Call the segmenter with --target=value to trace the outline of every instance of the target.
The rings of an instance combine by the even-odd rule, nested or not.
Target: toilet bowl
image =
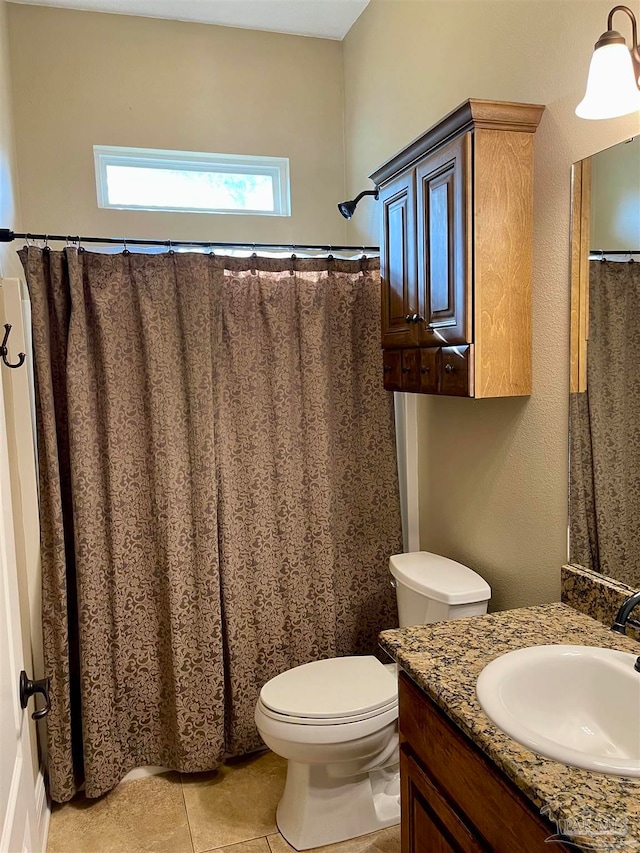
[[[288,843],[299,851],[364,835],[400,822],[397,716],[398,710],[396,666],[382,664],[373,656],[348,656],[303,664],[278,675],[263,686],[255,711],[255,722],[262,739],[272,751],[288,760],[286,785],[276,813],[277,826]],[[474,571],[454,561],[425,552],[396,555],[389,560],[398,600],[401,627],[485,613],[492,590]]]

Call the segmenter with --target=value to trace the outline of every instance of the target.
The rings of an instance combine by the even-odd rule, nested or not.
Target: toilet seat
[[[318,661],[298,666],[271,679],[261,690],[259,702],[263,714],[269,718],[290,724],[309,726],[331,726],[355,723],[397,711],[397,681],[394,675],[373,656],[351,656]]]

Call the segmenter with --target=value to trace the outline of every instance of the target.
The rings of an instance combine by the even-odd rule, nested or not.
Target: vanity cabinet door
[[[401,794],[402,828],[402,853],[488,853],[489,848],[475,838],[473,832],[465,823],[463,819],[444,798],[432,781],[414,759],[408,747],[402,746],[400,755],[401,777],[402,781]]]
[[[554,853],[569,853],[570,848],[560,843],[549,844],[548,839],[556,833],[556,827],[547,822],[510,780],[449,720],[441,709],[402,672],[399,676],[399,725],[401,748],[402,853],[433,850],[480,851],[488,850],[494,853],[542,853],[553,848]],[[449,847],[424,847],[418,836],[420,832],[428,834],[436,831],[428,823],[436,825]],[[476,845],[470,847],[469,834]]]
[[[467,132],[425,158],[416,168],[417,206],[417,252],[420,343],[428,345],[447,344],[462,344],[471,342],[471,296],[473,286],[471,260],[471,202],[472,194],[471,133]]]
[[[380,190],[380,199],[382,220],[380,256],[382,287],[382,347],[402,347],[416,345],[419,337],[418,325],[413,319],[418,315],[416,251],[415,216],[415,172],[411,170],[399,175]]]

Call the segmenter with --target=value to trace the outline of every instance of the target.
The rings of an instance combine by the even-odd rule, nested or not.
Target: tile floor
[[[170,773],[124,783],[103,798],[92,801],[79,798],[68,804],[55,807],[51,817],[48,853],[203,853],[214,850],[224,853],[292,853],[292,849],[278,832],[275,822],[275,810],[284,785],[286,761],[271,753],[265,753],[246,759],[232,762],[215,772],[189,775]],[[326,853],[400,853],[400,827],[393,827],[364,837],[323,848]]]

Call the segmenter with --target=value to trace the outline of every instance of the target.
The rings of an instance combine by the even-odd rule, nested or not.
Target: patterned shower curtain
[[[598,260],[590,262],[589,309],[589,333],[587,367],[587,391],[570,395],[570,555],[571,561],[618,579],[635,588],[640,587],[640,538],[637,533],[640,514],[640,263],[603,262]]]
[[[48,728],[51,794],[55,801],[70,800],[84,780],[88,797],[103,795],[134,767],[151,764],[187,772],[213,769],[228,755],[243,754],[262,746],[252,720],[260,685],[283,670],[307,661],[339,654],[374,652],[378,630],[397,624],[386,561],[401,545],[392,401],[381,388],[378,261],[235,259],[192,253],[106,255],[68,249],[58,253],[29,246],[20,252],[32,299],[40,472],[45,663],[53,684]]]

